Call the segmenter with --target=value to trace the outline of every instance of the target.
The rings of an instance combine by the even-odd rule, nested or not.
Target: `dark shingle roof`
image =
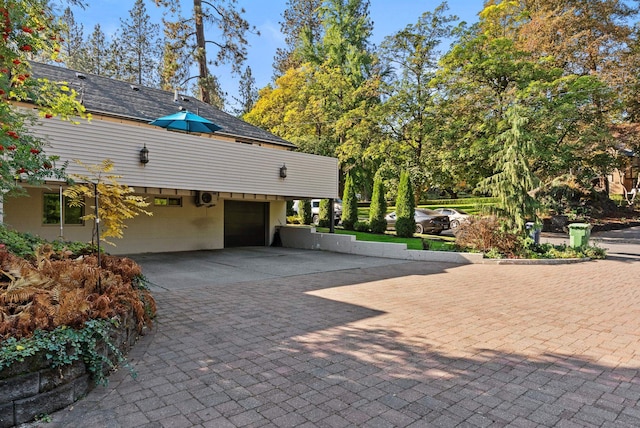
[[[208,119],[223,128],[215,133],[244,140],[262,142],[293,148],[293,144],[262,129],[200,101],[193,97],[179,93],[175,102],[176,94],[171,92],[137,85],[100,76],[84,73],[79,73],[86,78],[80,79],[76,71],[56,66],[31,62],[32,74],[37,78],[44,78],[56,82],[67,82],[68,86],[76,90],[88,112],[96,114],[103,114],[120,118],[144,122],[149,122],[160,117],[175,113],[181,107]]]

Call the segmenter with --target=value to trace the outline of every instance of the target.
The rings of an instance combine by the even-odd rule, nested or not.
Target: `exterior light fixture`
[[[140,163],[141,163],[144,165],[148,163],[149,161],[149,151],[146,147],[146,142],[144,146],[140,151],[139,154]]]
[[[283,165],[279,170],[279,177],[283,179],[287,177],[287,168],[285,164],[283,164]]]

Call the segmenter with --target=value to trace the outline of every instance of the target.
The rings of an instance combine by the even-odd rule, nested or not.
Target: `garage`
[[[226,200],[224,206],[224,247],[267,246],[268,203]]]

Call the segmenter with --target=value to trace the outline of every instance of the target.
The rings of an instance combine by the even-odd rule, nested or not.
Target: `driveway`
[[[153,282],[159,310],[157,327],[137,344],[129,356],[138,377],[134,379],[123,369],[112,375],[109,387],[98,387],[73,407],[53,414],[45,427],[353,427],[487,427],[491,426],[640,427],[640,264],[618,259],[563,265],[454,265],[369,258],[348,255],[277,248],[260,248],[179,254],[135,256]]]

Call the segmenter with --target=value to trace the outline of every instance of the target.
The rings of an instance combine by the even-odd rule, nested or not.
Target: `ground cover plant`
[[[10,231],[1,226],[0,235],[5,243],[0,249],[0,370],[42,351],[54,366],[67,364],[78,359],[83,360],[98,382],[104,380],[102,369],[104,363],[109,363],[104,355],[99,354],[100,347],[96,343],[106,346],[121,362],[123,358],[110,338],[111,327],[116,326],[131,315],[138,333],[149,327],[156,312],[155,302],[147,287],[139,265],[130,259],[101,254],[99,266],[96,253],[90,253],[91,247],[82,244],[48,243],[34,236]]]

